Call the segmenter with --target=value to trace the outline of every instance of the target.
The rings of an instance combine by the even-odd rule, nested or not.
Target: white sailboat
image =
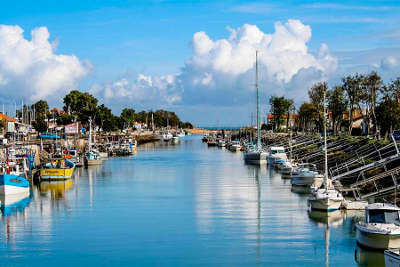
[[[309,197],[308,201],[312,209],[316,210],[331,211],[339,209],[344,199],[341,193],[335,189],[330,179],[328,179],[328,172],[327,149],[326,118],[327,117],[325,98],[325,91],[324,93],[324,145],[325,165],[325,169],[324,180],[322,186],[313,191]]]
[[[167,130],[162,136],[163,141],[167,142],[173,139],[173,135],[169,132],[169,122],[168,113],[167,115]]]
[[[89,136],[88,147],[88,151],[85,156],[85,165],[88,166],[96,165],[100,165],[102,164],[102,160],[100,156],[97,152],[92,149],[92,120],[90,117],[89,122]]]
[[[258,53],[256,50],[256,85],[255,83],[256,88],[257,110],[257,145],[255,149],[248,149],[244,154],[244,159],[245,163],[250,164],[265,164],[267,160],[267,153],[262,149],[261,138],[261,128],[260,107],[259,91],[258,84]]]

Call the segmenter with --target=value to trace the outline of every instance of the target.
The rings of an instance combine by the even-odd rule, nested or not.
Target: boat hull
[[[310,206],[312,210],[327,211],[329,211],[327,212],[337,210],[341,207],[342,201],[343,200],[335,199],[325,198],[323,199],[309,199],[308,201]]]
[[[291,184],[295,186],[309,186],[314,185],[315,187],[319,187],[322,185],[323,179],[324,178],[312,176],[291,176]]]
[[[0,185],[0,193],[1,195],[18,194],[23,194],[29,192],[29,187],[21,187],[9,185]]]
[[[102,160],[100,159],[86,159],[85,161],[85,165],[88,166],[95,166],[100,165],[102,164]]]
[[[106,152],[99,152],[100,157],[103,158],[108,158],[108,153]]]
[[[75,168],[61,169],[56,168],[52,169],[48,168],[50,169],[41,169],[40,172],[40,176],[42,180],[63,180],[70,179],[72,176]]]
[[[400,247],[400,235],[389,234],[381,233],[376,233],[365,230],[363,226],[356,224],[356,239],[358,244],[364,247],[366,247],[372,249],[382,250],[392,248],[396,248]]]
[[[0,176],[0,194],[2,195],[19,194],[23,194],[30,191],[29,182],[24,178],[16,175],[10,174],[3,174],[1,175]]]
[[[388,267],[399,267],[400,265],[400,255],[398,252],[396,253],[389,250],[385,250],[384,253],[385,266]]]
[[[244,155],[244,159],[245,163],[250,164],[255,164],[257,165],[262,164],[266,164],[267,160],[267,154],[262,152],[246,152]]]
[[[291,190],[294,193],[303,194],[307,194],[311,193],[311,189],[310,186],[302,186],[292,185]]]
[[[237,152],[241,151],[241,147],[237,146],[232,146],[228,149],[233,152]]]

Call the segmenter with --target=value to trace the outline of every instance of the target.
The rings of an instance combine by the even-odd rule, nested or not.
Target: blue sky
[[[319,53],[322,44],[326,44],[331,55],[337,59],[337,67],[325,77],[334,83],[343,73],[383,68],[386,57],[392,63],[390,71],[384,69],[382,74],[386,79],[395,78],[399,53],[399,44],[400,34],[398,14],[400,10],[400,1],[203,1],[93,1],[88,0],[44,1],[6,1],[0,10],[0,25],[17,25],[24,30],[24,39],[31,40],[31,30],[42,26],[46,27],[51,36],[49,40],[54,46],[54,54],[63,55],[74,55],[82,62],[89,62],[86,67],[88,71],[75,76],[74,85],[80,89],[98,93],[97,97],[102,101],[108,93],[113,90],[115,82],[124,79],[136,84],[137,75],[142,74],[153,77],[152,88],[153,95],[157,95],[154,83],[155,77],[183,73],[193,68],[185,68],[185,64],[193,55],[193,37],[195,33],[202,31],[212,40],[228,39],[230,34],[227,28],[237,29],[246,24],[255,25],[264,33],[272,34],[275,30],[275,23],[279,21],[284,23],[291,19],[299,20],[303,24],[310,27],[312,34],[310,40],[306,42],[308,53],[315,55]],[[229,92],[222,88],[214,88],[212,93],[208,92],[203,103],[200,97],[188,96],[189,92],[194,94],[206,88],[187,88],[189,83],[179,82],[179,91],[174,81],[172,86],[180,93],[172,92],[178,97],[164,102],[151,101],[143,96],[138,99],[131,95],[129,101],[120,101],[116,93],[111,100],[104,99],[104,103],[109,103],[117,115],[123,107],[131,105],[137,109],[162,107],[176,110],[180,116],[197,124],[215,124],[217,120],[229,124],[244,124],[248,121],[252,94],[251,90],[236,95],[236,90]],[[282,89],[265,93],[265,98],[272,94],[283,94],[289,97],[296,91],[285,89],[293,86],[292,81],[278,84]],[[246,101],[223,101],[231,95],[235,98],[246,98]],[[57,105],[62,105],[49,95],[49,101]],[[0,78],[0,90],[4,99],[7,94],[1,87]],[[211,93],[218,101],[206,99]],[[144,84],[134,90],[147,90]],[[214,94],[215,90],[220,90],[221,94]],[[180,79],[186,81],[190,75]],[[120,94],[122,100],[127,94]],[[174,90],[169,87],[167,94]],[[21,93],[29,92],[21,88]],[[11,87],[4,86],[8,91]],[[103,91],[108,87],[110,91]],[[212,77],[216,79],[217,73]],[[266,62],[266,68],[270,67]]]

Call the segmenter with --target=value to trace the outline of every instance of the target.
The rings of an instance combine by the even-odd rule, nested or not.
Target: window
[[[400,223],[398,211],[378,210],[370,210],[369,213],[369,222],[372,223]]]

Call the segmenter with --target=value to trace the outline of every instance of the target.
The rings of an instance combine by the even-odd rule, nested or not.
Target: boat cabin
[[[269,150],[270,155],[281,154],[285,154],[285,150],[284,147],[270,147]]]
[[[399,214],[400,208],[391,204],[379,203],[375,203],[367,206],[366,205],[365,212],[365,222],[368,223],[376,223],[391,224],[395,224],[400,225]]]

